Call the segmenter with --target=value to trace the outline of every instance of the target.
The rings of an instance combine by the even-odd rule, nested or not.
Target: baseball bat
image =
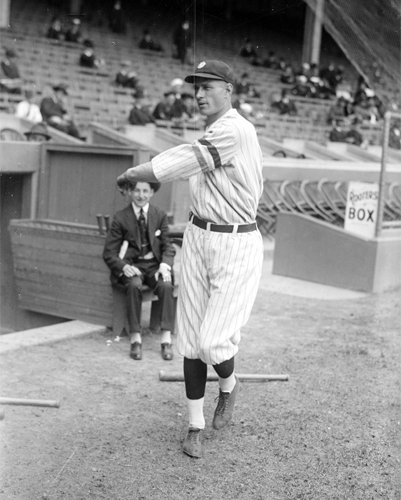
[[[106,232],[109,232],[110,228],[110,215],[104,215],[104,219],[106,228]]]
[[[240,381],[249,382],[261,382],[284,381],[290,380],[288,374],[260,374],[242,373],[244,374],[237,373],[236,375]],[[184,382],[184,375],[179,373],[167,373],[163,370],[159,370],[159,380],[169,382]],[[218,381],[218,375],[212,373],[207,375],[207,381]]]
[[[101,214],[97,214],[96,216],[98,227],[99,233],[100,235],[104,235],[103,224],[103,215]]]
[[[59,408],[61,402],[54,400],[48,400],[28,399],[14,398],[4,397],[0,397],[0,404],[11,405],[25,406],[29,406],[50,407]]]

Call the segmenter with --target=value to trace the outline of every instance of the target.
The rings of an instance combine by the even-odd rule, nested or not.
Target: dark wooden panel
[[[12,220],[9,227],[12,247],[14,272],[20,307],[34,311],[72,319],[79,319],[109,326],[112,324],[113,308],[112,292],[109,280],[109,271],[102,258],[104,236],[99,235],[97,226],[45,220],[21,220]],[[145,286],[143,300],[153,300],[157,298]],[[178,283],[179,261],[177,257],[174,269]]]
[[[110,325],[112,317],[112,295],[109,280],[109,272],[102,259],[104,238],[98,234],[96,226],[88,227],[78,225],[45,221],[14,220],[10,224],[10,232],[13,254],[15,278],[19,296],[20,306],[31,310],[67,318],[86,320],[101,324]]]

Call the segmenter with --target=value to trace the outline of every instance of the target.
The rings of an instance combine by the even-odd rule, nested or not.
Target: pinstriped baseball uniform
[[[211,232],[189,222],[184,235],[177,316],[177,349],[183,356],[193,359],[199,358],[207,364],[218,364],[233,357],[237,353],[241,328],[248,320],[255,298],[260,278],[263,258],[262,238],[258,230],[240,233]],[[226,225],[251,223],[255,221],[257,207],[262,191],[262,155],[254,126],[230,108],[226,113],[208,127],[203,137],[190,145],[186,144],[165,151],[152,159],[153,172],[159,181],[166,182],[178,178],[189,178],[191,198],[191,209],[194,215],[205,221]]]

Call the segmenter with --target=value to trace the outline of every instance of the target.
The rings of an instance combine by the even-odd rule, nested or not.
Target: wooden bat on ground
[[[261,382],[284,381],[290,380],[288,374],[253,374],[237,373],[236,375],[240,381],[249,382]],[[163,370],[159,370],[159,380],[169,382],[184,382],[184,375],[180,373],[167,373]],[[212,373],[207,375],[207,381],[218,381],[218,375]]]
[[[60,408],[60,402],[55,400],[48,400],[28,399],[14,398],[4,397],[0,397],[0,404],[7,405],[31,406],[48,407]]]

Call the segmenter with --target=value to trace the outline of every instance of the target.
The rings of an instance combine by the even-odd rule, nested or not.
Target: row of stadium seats
[[[305,180],[301,181],[265,181],[264,190],[259,204],[257,216],[259,228],[265,236],[273,234],[275,230],[276,217],[278,213],[285,212],[301,213],[338,226],[343,226],[345,215],[347,195],[347,182],[332,182],[325,178],[318,181]],[[396,222],[401,225],[401,185],[396,183],[386,184],[385,191],[384,221]]]

